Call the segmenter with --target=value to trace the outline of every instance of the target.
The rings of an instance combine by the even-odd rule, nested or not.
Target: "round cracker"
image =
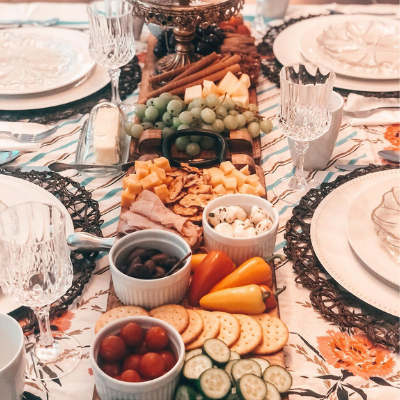
[[[187,309],[187,311],[189,315],[189,325],[181,335],[182,338],[185,345],[188,344],[196,339],[200,334],[203,330],[204,325],[203,320],[201,316],[197,311],[193,310]]]
[[[181,333],[188,327],[189,323],[189,315],[187,311],[184,307],[177,305],[165,305],[156,308],[148,312],[150,316],[164,321],[169,324],[173,327],[180,333]]]
[[[220,323],[218,318],[210,312],[202,310],[196,310],[201,316],[204,322],[204,326],[203,330],[197,339],[185,346],[186,350],[187,351],[199,348],[203,345],[206,339],[213,338],[217,337],[219,333],[220,329]]]
[[[118,319],[134,316],[149,316],[149,314],[144,308],[136,306],[122,306],[111,309],[103,314],[97,321],[95,327],[95,332],[96,334],[107,324]]]
[[[240,330],[241,326],[237,318],[230,314],[229,313],[216,311],[211,313],[219,319],[220,323],[220,330],[219,334],[216,338],[221,340],[229,347],[233,345],[238,339],[240,335]]]
[[[271,354],[276,352],[283,348],[287,342],[289,337],[289,332],[287,327],[285,323],[280,319],[274,316],[267,314],[261,314],[257,315],[252,315],[253,319],[257,321],[261,326],[263,331],[263,335],[262,340],[258,346],[252,352],[259,355],[264,354]]]
[[[239,338],[230,348],[231,350],[236,352],[241,355],[249,353],[258,346],[261,341],[263,336],[263,332],[260,324],[254,319],[247,315],[239,314],[233,314],[238,320],[241,326],[241,330]]]

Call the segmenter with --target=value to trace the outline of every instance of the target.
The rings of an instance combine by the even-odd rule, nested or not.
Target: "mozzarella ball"
[[[253,206],[251,210],[250,219],[253,224],[256,225],[260,222],[267,219],[270,219],[268,213],[264,210],[257,206]]]
[[[243,221],[245,227],[246,226],[250,226],[254,224],[249,220],[251,219],[247,218]]]
[[[238,219],[236,219],[231,225],[233,228],[234,229],[238,226],[244,226],[244,222]]]
[[[265,220],[264,220],[258,223],[255,229],[257,235],[260,235],[270,230],[271,229],[273,224],[272,223],[269,219]]]
[[[215,226],[215,231],[221,234],[226,236],[233,237],[233,229],[231,225],[225,222],[224,222]]]
[[[227,207],[218,207],[209,213],[208,218],[209,223],[215,226],[219,224],[224,222],[231,223],[235,220],[234,216],[232,212],[228,213],[227,211]]]
[[[246,213],[241,207],[237,206],[228,206],[227,208],[227,212],[228,214],[232,213],[234,214],[234,218],[239,220],[243,221],[247,218],[247,214]]]
[[[233,236],[236,237],[244,238],[251,237],[255,237],[256,235],[255,228],[252,226],[248,226],[246,227],[242,225],[238,225],[233,231]]]

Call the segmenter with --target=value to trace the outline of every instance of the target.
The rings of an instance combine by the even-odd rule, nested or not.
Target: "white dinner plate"
[[[104,67],[96,65],[82,83],[70,85],[53,91],[37,94],[18,96],[0,96],[0,110],[8,110],[12,111],[40,109],[57,106],[70,103],[84,98],[98,91],[108,84],[110,81],[108,70]]]
[[[67,29],[48,27],[42,28],[23,27],[12,29],[5,29],[0,32],[0,95],[22,95],[45,92],[63,87],[81,79],[89,73],[95,64],[89,54],[89,36],[85,33]]]
[[[400,40],[398,21],[388,18],[363,15],[356,15],[349,18],[345,16],[337,16],[336,22],[327,24],[323,18],[302,34],[299,46],[301,54],[308,60],[314,64],[331,68],[335,73],[350,77],[361,78],[367,76],[375,80],[400,79],[400,50],[398,44]]]
[[[367,303],[387,313],[400,317],[400,297],[399,288],[382,277],[363,264],[352,250],[347,238],[346,229],[346,223],[347,215],[351,205],[358,195],[368,188],[387,179],[391,179],[400,173],[396,170],[388,170],[362,176],[344,184],[333,191],[321,202],[314,214],[311,224],[311,239],[314,251],[322,265],[333,278],[348,291]]]
[[[290,26],[281,32],[276,38],[273,45],[273,51],[278,61],[285,66],[306,61],[302,55],[299,48],[300,44],[300,39],[304,32],[313,27],[313,23],[318,24],[318,21],[323,19],[327,25],[336,22],[338,17],[346,17],[350,18],[354,16],[326,16],[308,19],[297,23]],[[336,75],[334,86],[343,89],[357,91],[383,92],[400,91],[400,81],[395,79],[391,80],[382,80],[360,79],[340,75]]]
[[[400,286],[400,266],[398,262],[390,253],[378,236],[375,230],[374,225],[371,219],[371,214],[374,209],[379,206],[382,200],[383,194],[389,191],[400,183],[400,171],[390,179],[387,179],[372,186],[362,192],[354,201],[350,207],[347,219],[347,237],[352,248],[359,258],[370,268],[378,274],[394,284]]]
[[[66,217],[66,235],[68,236],[74,232],[73,223],[68,211],[58,199],[46,190],[32,183],[17,178],[0,175],[0,201],[9,207],[15,205],[30,201],[33,201],[45,203],[57,206]],[[0,288],[0,313],[8,313],[21,305],[9,296],[4,295]]]

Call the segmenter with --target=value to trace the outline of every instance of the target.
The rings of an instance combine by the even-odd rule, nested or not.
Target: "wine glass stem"
[[[39,342],[39,346],[46,347],[53,345],[54,341],[50,327],[50,323],[49,314],[50,306],[48,305],[43,307],[37,307],[33,308],[34,311],[37,318],[40,331]]]
[[[257,0],[256,5],[256,15],[254,21],[254,26],[256,30],[262,30],[264,27],[264,21],[263,12],[264,4],[264,0]]]
[[[112,95],[111,102],[117,106],[121,106],[121,101],[119,93],[119,85],[120,69],[118,68],[114,69],[110,68],[108,71],[111,78],[111,87]]]
[[[289,187],[293,190],[298,191],[303,190],[307,188],[307,181],[303,175],[304,161],[305,154],[309,146],[309,141],[295,141],[295,146],[296,152],[298,156],[298,160],[297,167],[295,171],[295,176],[290,179]]]

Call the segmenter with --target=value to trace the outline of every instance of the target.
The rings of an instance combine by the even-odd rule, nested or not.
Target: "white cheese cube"
[[[231,94],[234,90],[239,80],[238,79],[233,73],[229,71],[221,81],[218,86],[218,89],[219,93],[224,94],[226,93]]]
[[[238,82],[234,89],[232,93],[232,96],[248,96],[248,90],[242,82],[238,81]]]
[[[248,89],[251,85],[250,77],[246,74],[242,74],[239,80],[240,82],[244,84],[244,86]]]
[[[202,87],[201,85],[197,85],[188,88],[187,87],[185,91],[184,102],[187,104],[191,103],[195,98],[203,98],[202,91]]]
[[[204,80],[203,83],[203,95],[205,95],[205,97],[210,94],[214,94],[218,95],[218,89],[214,82],[212,81]]]

